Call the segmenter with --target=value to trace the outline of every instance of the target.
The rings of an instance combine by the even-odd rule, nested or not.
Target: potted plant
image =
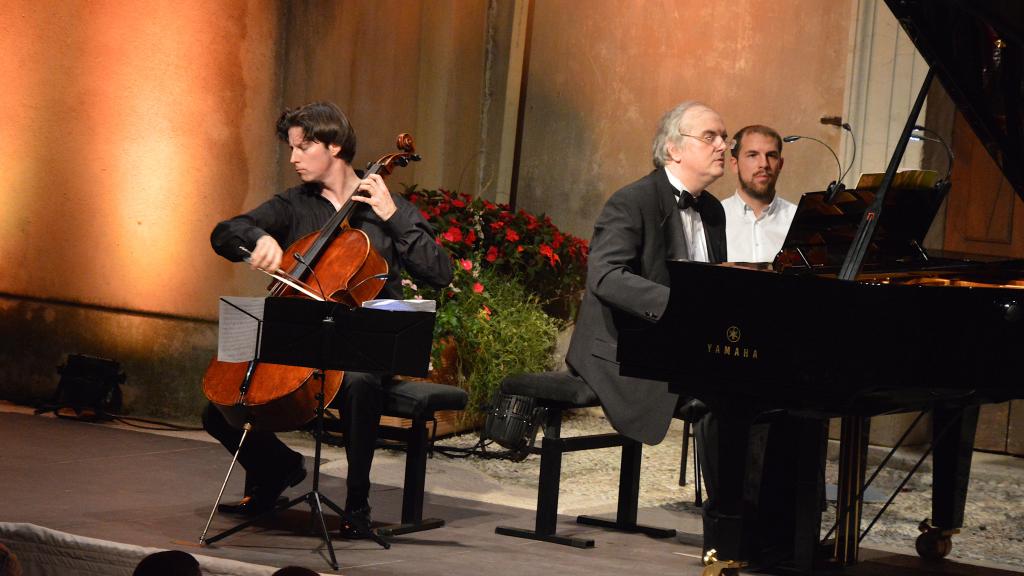
[[[558,331],[570,324],[582,293],[588,249],[586,241],[558,230],[547,216],[536,216],[523,210],[512,211],[510,207],[446,190],[423,190],[411,185],[404,190],[404,196],[416,205],[438,233],[438,241],[452,255],[455,272],[452,284],[440,290],[421,289],[408,279],[404,281],[407,297],[437,300],[433,362],[435,378],[464,387],[470,395],[466,418],[476,421],[502,379],[509,374],[550,370],[554,362],[552,352]]]

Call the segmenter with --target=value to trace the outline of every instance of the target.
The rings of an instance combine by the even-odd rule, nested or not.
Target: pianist
[[[621,434],[648,444],[658,444],[664,437],[679,401],[677,395],[668,391],[667,383],[620,376],[617,358],[618,333],[622,328],[656,322],[665,311],[669,298],[667,258],[717,263],[726,261],[725,217],[720,202],[704,189],[724,174],[725,152],[732,145],[720,115],[704,104],[687,100],[663,115],[653,142],[653,172],[613,193],[598,216],[591,243],[585,294],[566,360],[570,368],[595,391],[612,426]]]
[[[772,128],[761,125],[752,125],[743,128],[737,132],[729,163],[738,180],[738,186],[734,194],[721,202],[726,215],[727,248],[730,262],[771,262],[782,247],[796,210],[796,205],[776,195],[776,186],[784,161],[782,155],[783,142],[779,134]]]

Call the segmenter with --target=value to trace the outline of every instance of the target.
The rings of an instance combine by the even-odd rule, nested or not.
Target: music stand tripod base
[[[317,409],[316,413],[317,431],[315,445],[315,463],[313,473],[313,486],[311,491],[215,535],[209,538],[201,537],[200,544],[209,545],[238,532],[266,518],[303,502],[308,502],[312,513],[317,521],[322,539],[327,548],[329,555],[328,563],[335,571],[339,568],[332,542],[323,514],[324,503],[335,512],[343,521],[355,526],[365,533],[371,539],[385,549],[389,549],[391,545],[369,527],[359,521],[325,496],[319,493],[319,478],[323,431],[325,375],[323,371],[316,371],[321,383],[320,391],[317,395]],[[211,522],[237,457],[237,450],[229,471],[211,514]],[[242,443],[246,439],[243,433]]]

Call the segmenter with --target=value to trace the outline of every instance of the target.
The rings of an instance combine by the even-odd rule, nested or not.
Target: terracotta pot
[[[430,380],[436,383],[452,385],[458,386],[461,379],[459,373],[459,369],[458,348],[453,337],[449,336],[440,340],[435,344],[441,350],[440,355],[440,361],[432,366],[430,373]]]

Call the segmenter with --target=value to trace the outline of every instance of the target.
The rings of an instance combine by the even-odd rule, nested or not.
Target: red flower
[[[470,230],[466,236],[464,241],[466,244],[471,246],[475,241],[476,239],[475,232],[472,228]]]
[[[444,238],[450,242],[455,243],[462,241],[463,236],[461,231],[457,226],[452,226],[443,234]]]
[[[455,199],[453,199],[451,203],[452,205],[456,207],[461,208],[465,207],[466,203],[461,200]]]
[[[491,223],[490,222],[490,227],[493,232],[496,232],[501,229],[505,227],[505,222],[501,221],[496,221]]]
[[[431,216],[431,215],[426,212],[425,210],[421,209],[420,208],[420,212],[421,214],[425,220],[430,220]]]
[[[460,262],[463,269],[467,271],[471,270],[473,266],[472,262],[468,259],[462,259]]]
[[[549,262],[552,267],[555,267],[556,263],[561,261],[558,255],[554,253],[550,245],[545,244],[541,244],[539,250],[540,254],[548,258]]]
[[[487,305],[483,305],[482,309],[482,313],[484,317],[486,320],[490,320],[492,311],[491,310]]]
[[[473,284],[473,291],[478,294],[482,293],[484,291],[484,287],[481,283],[477,282]]]
[[[512,242],[519,241],[520,237],[516,231],[508,227],[505,232],[506,240]]]
[[[489,262],[493,263],[498,257],[498,251],[495,246],[491,246],[488,250],[486,254],[485,259]]]
[[[524,247],[521,245],[520,244],[517,248],[517,252],[521,253],[522,252],[524,251]]]

